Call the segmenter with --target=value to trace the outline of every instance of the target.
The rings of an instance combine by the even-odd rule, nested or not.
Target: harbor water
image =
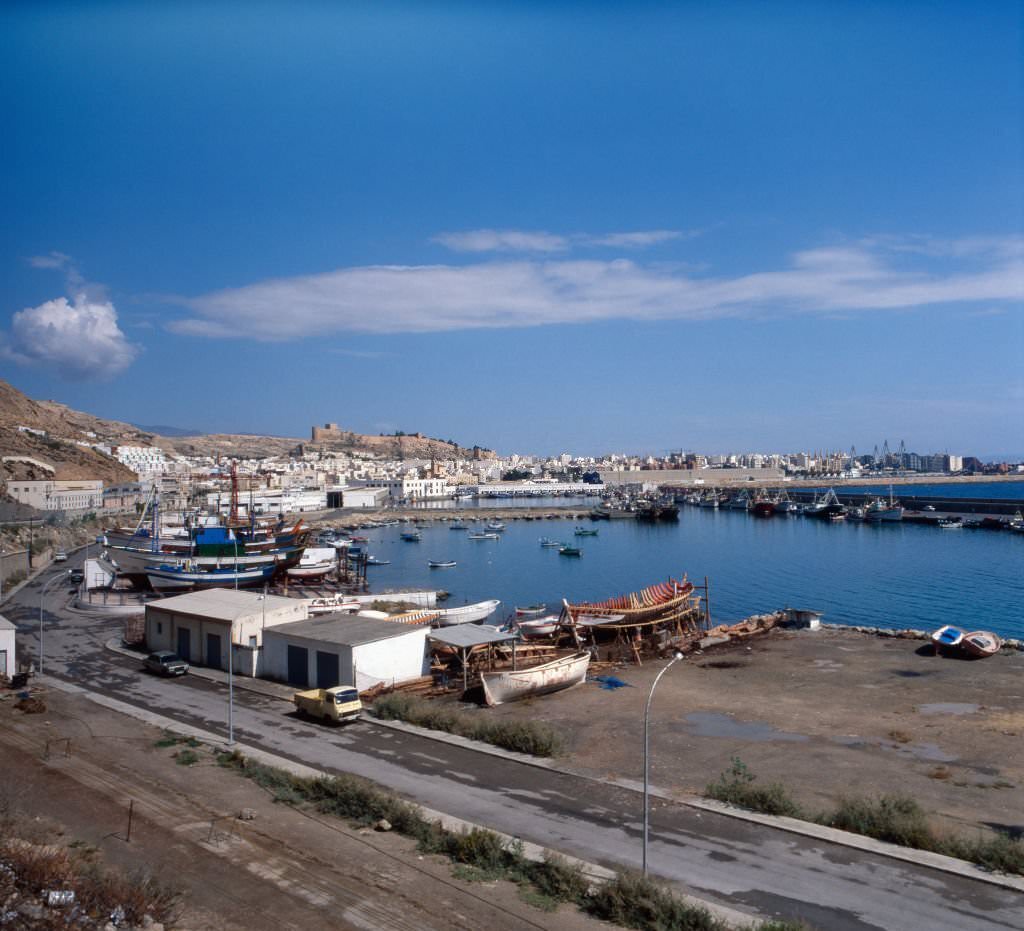
[[[685,574],[698,585],[708,576],[713,623],[726,622],[788,606],[821,610],[827,623],[930,630],[949,622],[972,629],[990,629],[1005,637],[1024,638],[1024,534],[964,529],[950,531],[915,523],[833,523],[795,516],[760,519],[743,512],[681,506],[678,523],[646,523],[629,520],[581,523],[600,532],[597,537],[574,537],[574,523],[568,519],[509,520],[499,540],[471,540],[466,531],[452,531],[446,521],[426,521],[420,543],[400,540],[401,526],[362,531],[368,538],[367,551],[391,564],[368,567],[371,590],[437,588],[449,591],[449,608],[496,597],[503,602],[491,623],[510,615],[514,606],[546,602],[556,611],[563,597],[571,601],[600,600]],[[541,536],[581,547],[583,557],[571,558],[538,544]],[[429,569],[428,560],[458,562],[453,569]],[[472,532],[483,530],[483,520],[469,523]]]

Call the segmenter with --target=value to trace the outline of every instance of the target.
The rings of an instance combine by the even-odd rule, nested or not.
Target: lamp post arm
[[[643,782],[643,832],[642,855],[642,875],[647,876],[648,845],[649,837],[649,715],[655,689],[663,675],[677,662],[683,658],[682,654],[677,653],[672,660],[663,667],[654,680],[646,702],[644,717],[644,742],[643,761],[644,765]]]

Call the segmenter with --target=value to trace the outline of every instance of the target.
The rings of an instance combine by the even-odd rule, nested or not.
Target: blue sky
[[[752,3],[120,4],[7,3],[0,14],[0,105],[7,142],[0,150],[6,222],[0,226],[0,372],[30,396],[54,398],[102,416],[205,430],[305,435],[312,423],[336,421],[361,432],[418,431],[510,452],[804,449],[906,441],[909,448],[983,454],[1024,452],[1024,278],[1021,3]]]

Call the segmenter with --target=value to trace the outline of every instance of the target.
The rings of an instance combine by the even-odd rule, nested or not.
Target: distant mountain
[[[200,436],[205,435],[202,431],[190,428],[182,428],[165,425],[146,425],[134,424],[138,429],[148,433],[154,434],[166,437]]]

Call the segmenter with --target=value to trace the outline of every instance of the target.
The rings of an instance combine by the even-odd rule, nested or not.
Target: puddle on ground
[[[922,714],[929,715],[938,714],[959,715],[972,714],[978,712],[980,708],[979,704],[969,703],[946,703],[940,702],[918,705],[918,711]]]
[[[763,742],[778,741],[808,741],[808,736],[778,730],[762,722],[748,722],[738,721],[726,714],[707,712],[695,712],[687,715],[685,719],[691,726],[691,731],[695,736],[706,737],[715,737]]]

